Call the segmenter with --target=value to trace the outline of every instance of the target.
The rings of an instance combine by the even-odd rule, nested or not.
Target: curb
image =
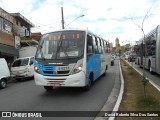
[[[116,103],[113,109],[113,113],[116,111],[118,111],[118,109],[122,100],[123,95],[124,91],[124,80],[121,67],[120,63],[120,59],[119,61],[119,63],[120,75],[121,83],[120,92]],[[109,120],[113,120],[116,118],[114,117],[109,117]]]
[[[102,111],[111,111],[113,113],[116,111],[118,111],[119,106],[121,102],[124,90],[124,81],[122,73],[120,63],[120,59],[119,61],[119,68],[116,72],[116,74],[114,86],[111,92],[109,97],[108,98],[108,99],[101,110]],[[98,117],[98,116],[93,119],[95,120],[114,120],[115,117],[104,117],[106,116]]]

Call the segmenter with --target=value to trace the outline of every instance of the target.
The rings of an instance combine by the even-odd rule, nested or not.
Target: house
[[[23,40],[29,39],[31,34],[31,27],[34,27],[34,24],[32,23],[22,15],[19,13],[9,13],[4,10],[0,7],[0,58],[5,58],[7,62],[8,63],[12,63],[14,59],[16,59],[19,55],[18,49],[21,47],[21,40],[23,43]]]

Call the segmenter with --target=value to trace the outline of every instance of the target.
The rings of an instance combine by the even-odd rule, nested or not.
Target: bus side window
[[[93,54],[93,43],[92,36],[91,35],[87,35],[87,54]]]
[[[102,54],[104,54],[104,42],[103,44],[104,40],[101,39],[101,42]]]
[[[106,42],[105,47],[106,45],[106,53],[109,53],[110,51],[110,46],[109,42]]]
[[[102,54],[102,48],[101,43],[101,39],[98,38],[97,42],[98,40],[98,48],[99,54]]]
[[[98,44],[97,39],[94,35],[92,38],[93,38],[93,42],[94,52],[96,54],[100,53],[98,51]]]
[[[107,50],[106,41],[104,41],[104,53],[107,53]]]

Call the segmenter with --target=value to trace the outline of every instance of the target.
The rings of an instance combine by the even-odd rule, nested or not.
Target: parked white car
[[[19,80],[20,78],[33,77],[34,73],[34,67],[33,60],[34,62],[34,57],[26,57],[22,58],[19,58],[14,61],[11,67],[11,76],[16,79]]]
[[[8,80],[10,79],[10,73],[6,60],[4,58],[0,58],[0,88],[3,88],[1,89],[6,88]]]

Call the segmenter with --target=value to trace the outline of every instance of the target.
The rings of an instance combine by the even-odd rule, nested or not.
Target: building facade
[[[21,43],[24,43],[24,41],[27,41],[25,40],[30,39],[31,33],[31,28],[34,27],[34,24],[32,23],[22,15],[19,13],[12,13],[10,14],[14,17],[15,21],[13,28],[14,28],[15,43],[15,46],[18,50],[21,46]]]
[[[7,62],[11,63],[17,56],[18,58],[18,51],[15,47],[14,33],[13,30],[14,30],[13,28],[15,21],[14,17],[1,8],[0,9],[0,58],[4,58],[8,61]]]
[[[118,37],[115,39],[115,53],[119,53],[121,48],[120,45]]]
[[[4,10],[1,7],[0,9],[0,58],[5,58],[7,62],[8,63],[12,63],[14,59],[18,58],[19,54],[18,49],[20,48],[21,44],[20,45],[21,40],[26,39],[26,37],[30,38],[31,29],[34,25],[32,23],[19,13],[9,13]]]

